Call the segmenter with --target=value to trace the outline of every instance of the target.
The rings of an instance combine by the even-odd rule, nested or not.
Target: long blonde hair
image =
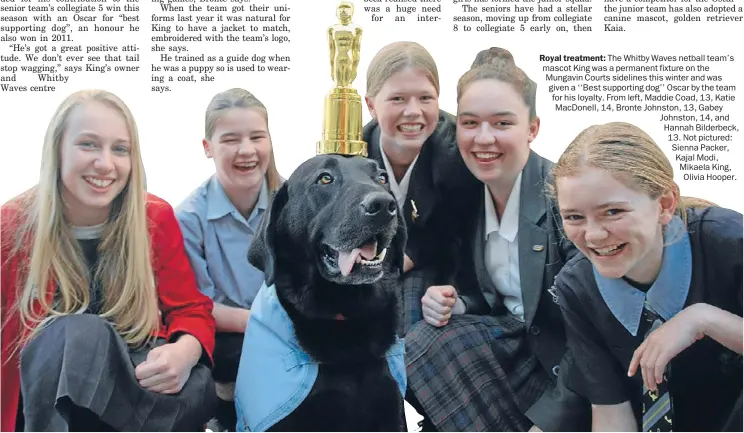
[[[429,52],[421,45],[415,42],[399,41],[385,46],[373,57],[367,70],[366,83],[366,93],[368,97],[375,98],[390,77],[407,68],[415,68],[424,73],[435,89],[438,97],[440,90],[439,75],[435,61]]]
[[[18,306],[23,327],[30,332],[20,343],[24,343],[35,336],[45,324],[57,317],[84,312],[89,306],[91,281],[82,251],[65,216],[65,203],[62,196],[60,166],[61,145],[71,111],[88,102],[100,103],[120,113],[128,128],[131,146],[131,171],[126,187],[113,201],[110,214],[101,236],[98,267],[93,279],[100,282],[103,298],[100,316],[111,321],[118,332],[129,345],[136,346],[147,342],[160,326],[157,292],[151,260],[151,248],[146,211],[147,203],[144,167],[141,157],[137,127],[130,110],[117,96],[102,90],[86,90],[73,93],[64,100],[54,114],[45,134],[39,183],[20,198],[22,225],[16,239],[15,253],[19,252],[25,239],[32,239],[30,256],[20,274],[19,284],[20,296]],[[56,298],[50,303],[48,299],[48,285],[51,280],[57,281]],[[36,302],[40,304],[41,312],[33,309]]]
[[[217,94],[212,98],[207,108],[205,115],[205,139],[210,140],[216,127],[217,122],[224,116],[226,112],[233,108],[253,109],[260,113],[266,122],[268,130],[268,111],[262,102],[251,93],[241,88],[232,88]],[[274,151],[273,152],[273,141],[270,150],[270,156],[265,177],[269,192],[274,193],[280,188],[283,181],[276,167]]]
[[[714,203],[697,198],[680,196],[679,188],[673,179],[674,175],[672,165],[664,153],[651,137],[640,128],[630,123],[613,122],[608,124],[590,126],[584,130],[572,141],[556,163],[553,173],[553,183],[549,188],[549,193],[557,199],[557,190],[555,182],[558,178],[574,176],[587,167],[597,168],[608,172],[629,187],[643,192],[653,199],[657,198],[667,191],[672,191],[677,200],[676,212],[686,224],[686,209],[690,207],[702,207],[715,206]]]

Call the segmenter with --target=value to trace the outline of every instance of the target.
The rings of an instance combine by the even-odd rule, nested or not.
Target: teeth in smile
[[[420,131],[423,127],[423,125],[419,124],[412,125],[410,124],[401,124],[400,126],[399,124],[399,129],[404,132],[416,132]]]
[[[373,258],[373,260],[368,260],[362,259],[360,255],[357,259],[357,263],[359,263],[363,265],[370,266],[380,265],[384,259],[385,258],[387,249],[383,249],[378,255]]]
[[[486,152],[476,152],[475,154],[476,158],[481,159],[489,160],[490,159],[496,159],[501,155],[500,153]]]
[[[253,162],[251,163],[241,163],[235,164],[236,167],[241,168],[251,169],[256,167],[258,163],[257,162]]]
[[[85,177],[84,179],[91,184],[97,187],[103,188],[107,187],[113,183],[113,180],[110,179],[106,180],[98,179],[91,177]]]
[[[608,255],[614,252],[619,249],[621,245],[613,245],[615,246],[610,246],[602,248],[594,248],[594,251],[599,255]]]

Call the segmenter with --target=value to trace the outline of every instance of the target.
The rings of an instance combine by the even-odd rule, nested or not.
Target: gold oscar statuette
[[[328,28],[328,40],[330,52],[331,74],[335,86],[325,98],[322,140],[317,143],[317,154],[339,154],[367,156],[367,143],[363,141],[362,108],[362,101],[360,95],[351,85],[356,77],[360,56],[362,28],[351,22],[354,11],[354,5],[348,1],[342,1],[337,8],[338,23]]]

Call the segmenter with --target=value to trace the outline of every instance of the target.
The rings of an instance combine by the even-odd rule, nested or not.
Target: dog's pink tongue
[[[339,251],[339,258],[338,262],[340,270],[343,276],[347,276],[350,274],[353,267],[356,262],[358,256],[360,255],[361,251],[359,248],[356,248],[351,251]]]
[[[348,276],[351,272],[355,263],[360,256],[366,260],[372,260],[375,256],[377,247],[376,242],[371,242],[360,248],[356,248],[349,252],[343,251],[339,252],[339,259],[338,261],[340,270],[343,276]]]

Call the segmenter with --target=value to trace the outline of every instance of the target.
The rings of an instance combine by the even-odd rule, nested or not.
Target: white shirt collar
[[[522,173],[520,173],[514,184],[500,222],[498,218],[494,202],[488,186],[484,186],[485,194],[485,234],[484,234],[486,241],[491,233],[497,233],[509,242],[513,242],[516,237],[518,229],[521,183]]]
[[[397,182],[391,165],[382,145],[382,135],[380,135],[379,146],[385,169],[388,173],[391,189],[401,208],[402,208],[407,196],[408,189],[409,187],[411,174],[418,158],[418,154],[410,165],[400,183]]]

